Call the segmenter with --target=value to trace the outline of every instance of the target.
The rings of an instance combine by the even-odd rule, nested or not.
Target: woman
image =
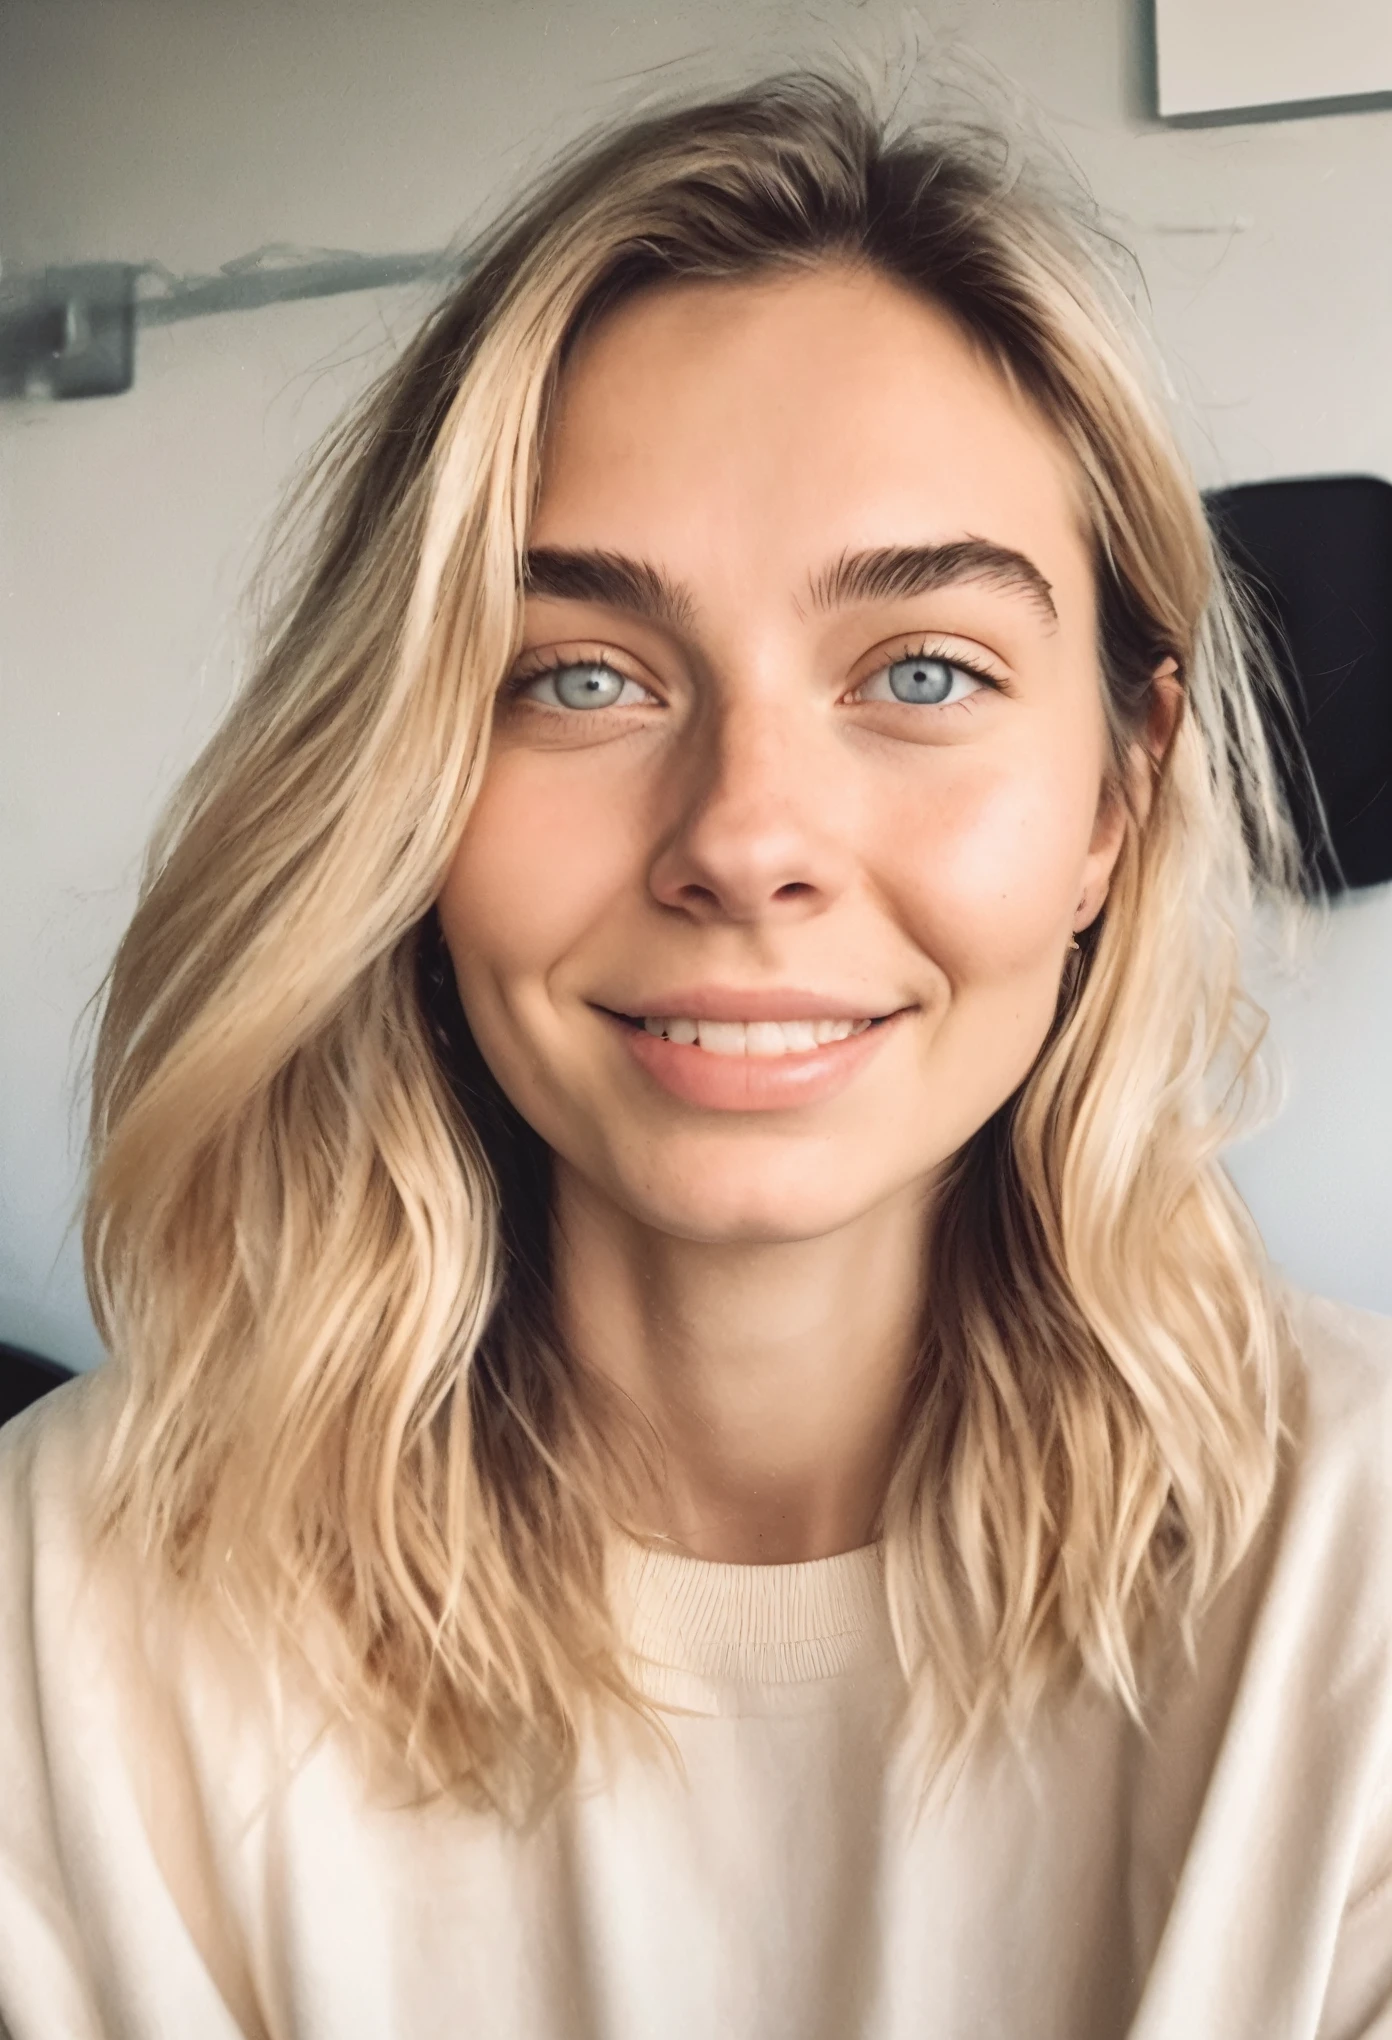
[[[506,223],[337,444],[311,546],[252,683],[180,794],[112,974],[96,1063],[89,1281],[114,1362],[7,1432],[0,2006],[15,2040],[85,2035],[968,2036],[1354,2036],[1392,2022],[1392,1428],[1386,1327],[1281,1290],[1215,1157],[1239,1119],[1258,1027],[1238,988],[1239,935],[1254,899],[1289,893],[1293,867],[1247,659],[1194,489],[1147,388],[1119,299],[1063,212],[1030,193],[989,139],[886,134],[842,88],[798,78],[635,123],[574,159]]]

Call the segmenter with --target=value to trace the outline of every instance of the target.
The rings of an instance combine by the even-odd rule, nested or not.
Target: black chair
[[[0,1341],[0,1423],[5,1422],[71,1377],[71,1371],[27,1350]]]
[[[1309,788],[1287,744],[1282,767],[1310,869],[1330,892],[1392,881],[1392,484],[1369,476],[1347,476],[1264,482],[1214,492],[1206,499],[1217,537],[1256,598],[1328,825],[1333,854],[1322,844]],[[1274,729],[1279,754],[1284,732]]]

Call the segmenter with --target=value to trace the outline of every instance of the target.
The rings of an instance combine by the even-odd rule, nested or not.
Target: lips
[[[826,1102],[846,1087],[907,1016],[906,1007],[883,1015],[807,1013],[811,1001],[804,999],[802,1015],[778,1020],[732,1016],[713,1018],[692,1016],[688,1002],[685,1015],[630,1015],[600,1008],[637,1066],[665,1092],[689,1105],[713,1111],[761,1112],[802,1108]]]

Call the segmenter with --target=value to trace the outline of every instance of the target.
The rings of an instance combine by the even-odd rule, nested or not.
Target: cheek
[[[1060,934],[1075,909],[1096,814],[1097,782],[1073,760],[1052,760],[1045,756],[1013,768],[990,761],[969,760],[926,801],[898,805],[885,815],[899,909],[923,947],[956,985],[1009,976],[1055,960]]]
[[[583,774],[539,771],[534,756],[502,754],[493,758],[440,895],[438,910],[466,1003],[487,989],[506,1002],[509,985],[546,975],[561,962],[574,942],[602,913],[631,870],[635,853],[620,800],[596,799]]]

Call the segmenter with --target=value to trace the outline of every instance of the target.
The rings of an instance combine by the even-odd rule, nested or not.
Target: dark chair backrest
[[[0,1423],[4,1422],[71,1377],[70,1370],[24,1349],[0,1341]]]
[[[1211,493],[1206,501],[1221,544],[1255,592],[1327,821],[1334,859],[1321,847],[1308,787],[1290,757],[1284,760],[1288,791],[1310,862],[1330,891],[1392,881],[1392,483],[1368,476],[1346,476],[1262,482]]]

